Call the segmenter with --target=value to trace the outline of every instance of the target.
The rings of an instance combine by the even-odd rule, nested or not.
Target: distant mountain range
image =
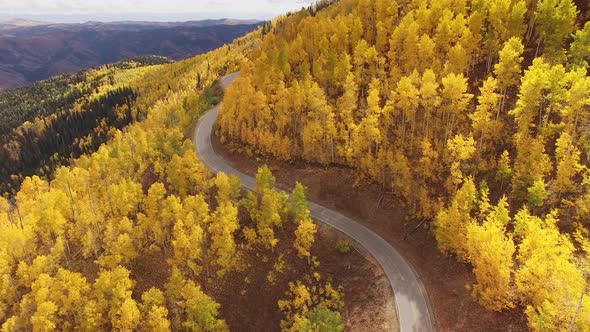
[[[13,88],[61,74],[75,72],[82,69],[115,62],[140,55],[159,55],[178,60],[209,51],[229,42],[257,28],[263,22],[252,20],[234,20],[230,19],[176,22],[145,22],[141,21],[103,22],[89,22],[78,24],[60,24],[18,19],[0,22],[0,90]]]

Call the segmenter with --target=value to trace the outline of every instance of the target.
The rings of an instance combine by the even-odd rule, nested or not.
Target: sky
[[[70,23],[90,21],[146,20],[153,21],[180,21],[227,18],[267,20],[281,14],[296,10],[309,5],[311,1],[302,0],[149,0],[0,0],[0,19],[5,20],[15,18],[20,18],[54,22]]]

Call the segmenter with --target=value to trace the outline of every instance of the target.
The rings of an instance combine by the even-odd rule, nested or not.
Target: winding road
[[[432,312],[427,294],[418,274],[414,270],[395,248],[377,234],[358,222],[337,212],[331,210],[313,202],[309,202],[309,208],[313,219],[328,225],[348,235],[362,245],[380,263],[388,278],[395,295],[395,300],[401,332],[414,331],[427,332],[435,330]],[[214,152],[211,140],[212,129],[219,113],[220,105],[218,105],[207,112],[200,118],[195,131],[194,138],[198,154],[202,162],[215,172],[223,172],[227,174],[233,174],[239,177],[243,187],[254,192],[255,186],[255,179],[233,168]],[[222,78],[221,83],[224,90],[238,77],[239,73],[233,73]]]

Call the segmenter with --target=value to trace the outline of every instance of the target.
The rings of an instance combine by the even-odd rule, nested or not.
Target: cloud
[[[299,0],[251,0],[245,1],[213,0],[169,0],[165,1],[159,0],[17,0],[0,0],[0,12],[9,13],[38,14],[49,14],[127,12],[131,13],[138,12],[163,13],[202,12],[218,11],[255,13],[260,12],[271,12],[276,15],[290,10],[297,9],[309,3],[309,1]]]

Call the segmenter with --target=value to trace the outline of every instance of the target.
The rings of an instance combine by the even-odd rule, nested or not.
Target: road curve
[[[374,232],[352,219],[313,202],[309,202],[309,208],[313,219],[328,225],[346,234],[364,246],[369,253],[380,263],[388,278],[395,295],[395,300],[401,332],[414,331],[425,332],[434,331],[432,312],[426,291],[418,275],[395,248]],[[218,105],[207,112],[199,119],[194,136],[194,142],[201,161],[216,173],[221,172],[238,176],[246,189],[254,191],[255,187],[255,179],[231,167],[219,156],[214,151],[211,140],[212,129],[218,115],[220,105]],[[221,82],[224,90],[239,76],[238,72],[222,77]]]

